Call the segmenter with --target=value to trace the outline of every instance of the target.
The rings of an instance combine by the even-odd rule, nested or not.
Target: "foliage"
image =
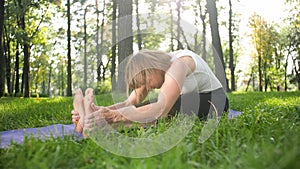
[[[253,41],[255,49],[255,53],[253,54],[253,58],[257,64],[253,67],[260,73],[258,73],[259,85],[259,90],[262,91],[263,85],[266,92],[269,87],[271,91],[279,88],[279,87],[284,85],[284,81],[283,81],[285,74],[281,72],[286,72],[284,65],[288,63],[284,61],[287,56],[283,53],[288,53],[288,48],[287,37],[285,33],[281,32],[277,29],[278,25],[268,23],[260,16],[256,14],[253,14],[250,19],[249,24],[252,29],[251,37]]]
[[[5,1],[5,21],[4,25],[5,29],[4,39],[7,70],[1,73],[6,75],[7,80],[6,87],[11,92],[15,90],[16,95],[22,95],[22,89],[17,91],[14,83],[19,82],[19,89],[22,85],[22,72],[24,57],[24,42],[28,42],[30,49],[30,83],[31,93],[38,93],[50,95],[62,95],[66,93],[65,91],[67,82],[67,71],[65,62],[67,54],[67,27],[66,6],[64,1],[58,0],[47,1],[43,0],[39,1],[21,0],[23,7],[22,11],[16,1]],[[112,45],[112,1],[97,1],[100,9],[96,9],[95,1],[84,1],[72,0],[71,4],[72,66],[72,88],[83,87],[83,69],[84,47],[87,46],[87,84],[91,87],[97,86],[97,75],[96,71],[99,66],[99,58],[103,61],[101,68],[103,81],[109,79],[112,66]],[[197,53],[201,54],[203,40],[200,32],[209,32],[201,30],[205,24],[208,28],[208,18],[205,0],[193,1],[185,0],[181,2],[181,9],[177,9],[176,2],[167,0],[162,1],[144,0],[139,2],[139,13],[143,48],[154,49],[160,49],[170,51],[172,46],[178,46],[175,35],[178,27],[176,22],[178,15],[177,11],[181,12],[181,24],[182,30],[179,40],[186,49],[188,46]],[[263,70],[262,74],[263,82],[268,85],[268,89],[273,90],[281,87],[290,80],[296,84],[300,80],[299,71],[299,1],[287,0],[287,2],[291,4],[290,15],[285,21],[288,26],[283,28],[286,30],[282,32],[282,25],[277,25],[273,23],[266,23],[262,28],[264,36],[261,45],[263,60]],[[234,33],[238,32],[239,17],[237,13],[233,13],[234,18],[233,22],[234,44],[233,44],[235,61],[239,55],[243,53],[243,47],[238,42],[240,37]],[[287,64],[286,60],[288,57],[295,62],[291,65],[294,69],[291,75],[286,75],[287,71],[285,67]],[[218,11],[219,15],[227,16],[228,12],[227,6],[222,7],[218,6]],[[25,20],[25,30],[22,29],[19,23],[20,19],[24,14]],[[182,17],[190,12],[195,18],[188,19],[185,22]],[[134,37],[137,31],[136,18],[133,18],[133,24]],[[207,44],[208,56],[212,57],[212,49],[208,41]],[[99,44],[96,44],[97,37],[101,46],[102,55],[98,56]],[[227,52],[225,47],[226,43],[226,39],[222,39],[224,52],[226,57]],[[206,59],[214,70],[214,64],[212,58]],[[228,25],[228,20],[226,16],[224,25],[219,20],[220,26]],[[102,32],[96,29],[98,25],[103,31],[103,36],[97,36]],[[136,17],[135,8],[137,8],[133,3],[133,16]],[[254,73],[257,72],[258,66],[254,64],[253,69]],[[18,79],[16,79],[16,70],[19,70],[19,74]],[[97,25],[97,13],[101,22]],[[17,54],[20,62],[17,66],[16,64]],[[87,45],[84,44],[84,40],[85,34],[87,39]],[[88,9],[86,15],[84,20],[84,10]],[[86,24],[86,35],[83,31]],[[133,46],[138,42],[135,38]],[[193,23],[192,27],[185,25]],[[200,30],[193,30],[194,27]],[[228,62],[227,57],[224,62]],[[208,40],[211,37],[206,36]]]
[[[299,63],[300,57],[300,15],[298,11],[300,10],[300,1],[293,1],[291,0],[289,3],[294,7],[289,11],[289,15],[286,19],[286,20],[289,24],[288,29],[289,35],[288,33],[287,38],[289,43],[288,48],[289,55],[291,55],[291,59],[293,60],[293,71],[292,73],[293,77],[291,80],[292,83],[298,83],[298,90],[300,90],[300,61]]]
[[[203,168],[207,169],[214,168],[284,168],[289,169],[298,168],[299,164],[300,150],[300,101],[299,92],[273,92],[263,93],[254,92],[250,93],[229,93],[231,109],[243,111],[242,115],[233,119],[228,119],[225,113],[222,118],[217,129],[207,141],[201,144],[198,139],[204,122],[197,122],[185,139],[169,151],[153,157],[134,159],[122,157],[109,153],[89,139],[77,140],[71,137],[60,138],[56,139],[49,139],[44,141],[32,138],[26,138],[23,145],[19,145],[15,144],[6,149],[0,149],[0,168],[125,168]],[[31,99],[9,98],[4,98],[0,100],[1,130],[8,130],[17,128],[32,127],[37,127],[57,123],[70,123],[71,98]],[[134,137],[138,134],[147,134],[146,132],[154,132],[146,129],[136,128],[123,133]],[[96,98],[99,105],[108,105],[112,103],[110,95],[101,95]],[[160,121],[158,128],[165,129],[168,125],[168,121]]]

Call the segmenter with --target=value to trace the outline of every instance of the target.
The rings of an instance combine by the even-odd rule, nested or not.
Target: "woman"
[[[219,115],[224,111],[228,111],[228,100],[225,92],[220,82],[216,77],[207,64],[201,57],[189,50],[182,50],[173,52],[169,54],[161,51],[146,50],[142,50],[129,58],[126,68],[125,80],[127,88],[127,92],[131,91],[129,96],[125,101],[106,107],[93,105],[93,93],[92,89],[87,89],[84,99],[81,91],[77,90],[74,101],[74,107],[72,119],[75,124],[80,123],[76,129],[81,133],[83,126],[86,130],[92,128],[96,124],[104,120],[109,123],[116,123],[131,124],[132,122],[145,123],[151,123],[156,121],[157,119],[166,117],[173,112],[196,113],[202,119],[206,118],[210,111],[217,110]],[[156,100],[146,103],[141,103],[148,94],[151,89],[160,89]]]

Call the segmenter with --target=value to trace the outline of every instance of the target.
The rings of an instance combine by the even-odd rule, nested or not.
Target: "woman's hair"
[[[140,87],[142,85],[146,83],[146,79],[147,75],[151,74],[155,70],[161,70],[165,72],[168,70],[171,64],[171,58],[169,54],[165,52],[154,50],[149,50],[143,49],[138,52],[138,53],[131,56],[130,57],[126,66],[126,71],[125,78],[127,93],[129,93],[129,90],[133,90]]]

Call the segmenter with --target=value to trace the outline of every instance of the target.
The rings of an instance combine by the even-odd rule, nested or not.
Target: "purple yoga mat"
[[[26,136],[34,137],[40,139],[44,140],[48,138],[62,138],[66,136],[74,136],[75,139],[80,139],[82,138],[82,134],[75,132],[74,127],[75,129],[74,124],[67,125],[61,124],[54,124],[56,125],[52,125],[38,128],[29,128],[12,130],[0,132],[0,134],[1,148],[5,148],[9,146],[12,142],[12,141],[15,143],[22,144]]]
[[[242,114],[244,113],[239,111],[233,110],[230,109],[228,113],[228,118],[231,119],[241,115]]]
[[[26,136],[29,136],[41,139],[43,140],[49,138],[61,138],[67,136],[74,136],[75,139],[83,139],[82,134],[75,132],[75,128],[74,124],[65,125],[63,124],[54,124],[56,125],[52,125],[38,128],[33,128],[19,129],[0,132],[0,136],[1,148],[7,148],[12,142],[13,141],[15,143],[22,144]],[[240,112],[235,110],[229,110],[228,117],[229,118],[231,119],[241,115],[244,112]]]

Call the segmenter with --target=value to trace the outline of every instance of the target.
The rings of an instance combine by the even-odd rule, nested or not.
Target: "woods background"
[[[300,90],[300,0],[286,0],[285,3],[290,5],[282,24],[268,21],[258,14],[254,13],[248,20],[248,25],[251,31],[246,35],[240,35],[241,14],[236,11],[234,5],[242,0],[151,0],[29,0],[0,0],[0,96],[53,96],[57,95],[66,96],[71,96],[74,88],[80,88],[94,87],[97,94],[111,91],[111,84],[115,84],[124,79],[118,77],[117,67],[127,56],[140,49],[155,49],[164,50],[168,52],[180,49],[190,49],[206,60],[218,76],[217,60],[219,60],[226,75],[225,84],[228,91],[277,91]],[[239,61],[244,60],[243,50],[250,47],[254,49],[250,56],[250,62],[241,69],[236,68]],[[245,36],[252,39],[250,46],[244,46],[240,43]],[[227,30],[226,36],[220,36],[220,29]],[[187,12],[191,16],[188,20],[181,17]]]

